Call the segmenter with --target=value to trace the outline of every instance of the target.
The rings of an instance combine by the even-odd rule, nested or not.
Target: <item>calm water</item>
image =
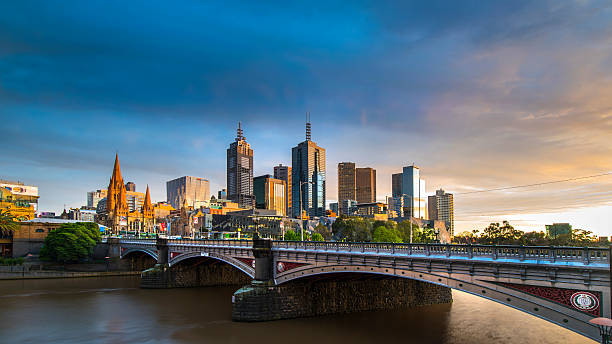
[[[308,343],[514,343],[595,343],[585,338],[545,321],[484,299],[460,292],[454,292],[454,304],[431,306],[399,311],[372,312],[260,323],[236,323],[231,321],[231,296],[235,288],[218,287],[162,290],[143,290],[138,288],[138,279],[133,277],[109,277],[85,279],[0,281],[0,343],[249,343]]]

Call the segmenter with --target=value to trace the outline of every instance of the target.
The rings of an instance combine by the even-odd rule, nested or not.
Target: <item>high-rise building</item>
[[[285,181],[285,192],[286,210],[286,214],[291,212],[292,202],[292,171],[291,167],[280,165],[274,167],[274,178],[279,179]]]
[[[402,195],[406,195],[410,197],[409,214],[405,214],[406,217],[410,216],[417,218],[427,219],[427,201],[425,191],[425,181],[420,178],[420,171],[418,167],[414,165],[404,167],[402,174]]]
[[[185,176],[166,182],[167,192],[167,203],[176,209],[180,209],[185,204],[192,207],[208,206],[210,199],[210,188],[209,181],[206,179],[192,176]]]
[[[436,191],[436,194],[428,197],[428,204],[429,220],[439,220],[447,222],[446,227],[451,236],[455,235],[454,234],[454,217],[453,198],[453,194],[446,193],[441,189]]]
[[[243,135],[240,122],[239,121],[236,140],[232,142],[227,150],[227,194],[228,199],[238,203],[241,208],[253,208],[255,200],[253,193],[253,151]]]
[[[339,215],[349,215],[348,209],[344,206],[348,203],[343,201],[349,200],[356,200],[356,172],[355,163],[351,162],[342,162],[338,164],[338,197]]]
[[[364,168],[356,168],[356,193],[355,191],[357,203],[369,203],[376,202],[376,170],[372,168],[366,167]]]
[[[260,209],[275,210],[277,215],[284,216],[286,215],[285,186],[285,181],[280,179],[273,178],[268,174],[266,175],[260,176],[253,178],[254,193],[256,208]]]
[[[135,183],[131,182],[127,182],[125,186],[126,186],[126,190],[129,192],[130,191],[134,192],[136,191],[136,187]]]
[[[309,121],[306,124],[306,140],[292,148],[292,215],[295,217],[300,217],[300,206],[310,216],[325,216],[326,210],[326,172],[325,149],[318,146],[315,142],[311,141],[311,125]]]
[[[226,189],[222,189],[218,191],[218,195],[217,195],[218,197],[217,198],[218,200],[227,199],[227,193]]]
[[[99,201],[107,197],[107,190],[105,189],[100,189],[102,190],[90,191],[92,192],[87,192],[87,207],[91,207],[96,208],[98,204]]]
[[[392,197],[397,197],[401,196],[403,191],[402,189],[402,185],[403,173],[395,173],[397,174],[392,174]]]

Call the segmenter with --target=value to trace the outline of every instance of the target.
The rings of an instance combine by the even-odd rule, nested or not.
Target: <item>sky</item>
[[[377,170],[377,199],[382,200],[391,193],[391,174],[415,162],[432,195],[438,187],[455,194],[456,232],[483,228],[489,223],[506,219],[522,230],[543,230],[546,223],[563,222],[604,235],[612,235],[612,4],[608,1],[341,1],[279,3],[262,1],[68,1],[25,1],[0,2],[0,177],[39,186],[39,210],[54,211],[86,204],[86,192],[107,187],[115,154],[119,155],[124,180],[135,182],[140,192],[149,184],[154,202],[165,200],[165,181],[188,174],[209,179],[212,195],[225,186],[226,149],[235,137],[238,120],[254,152],[255,175],[271,173],[275,164],[291,164],[291,147],[304,140],[305,113],[310,111],[314,141],[327,150],[327,202],[337,199],[337,162],[348,161]],[[479,193],[474,191],[604,174],[608,175],[560,183]]]

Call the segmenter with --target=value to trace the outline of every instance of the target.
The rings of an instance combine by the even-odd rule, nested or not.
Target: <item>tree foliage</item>
[[[300,238],[296,232],[292,230],[287,230],[284,235],[284,240],[289,241],[299,241],[300,239]]]
[[[324,240],[331,240],[332,236],[332,233],[330,229],[328,229],[328,227],[320,223],[314,228],[314,230],[315,234],[319,234]],[[313,235],[313,239],[314,241],[314,237]]]
[[[374,242],[383,242],[402,243],[398,230],[393,228],[388,228],[384,225],[380,225],[373,231],[372,237]]]
[[[319,233],[316,232],[312,235],[311,240],[314,241],[324,241],[324,240],[323,236]]]
[[[524,232],[516,229],[507,221],[503,221],[502,224],[498,223],[492,223],[481,232],[477,229],[470,232],[463,232],[453,237],[453,242],[461,244],[512,245],[543,246],[594,246],[598,245],[598,238],[589,231],[578,229],[571,229],[569,233],[558,234],[553,237],[547,237],[545,232]]]
[[[94,247],[99,243],[101,238],[98,225],[94,223],[82,223],[76,223],[64,224],[57,229],[49,233],[40,252],[40,256],[42,259],[60,262],[64,263],[84,261],[88,259],[92,256]]]
[[[429,228],[420,228],[415,224],[408,221],[403,221],[399,223],[392,221],[386,221],[376,220],[358,217],[340,217],[332,224],[332,238],[337,241],[356,242],[382,242],[409,243],[411,230],[412,232],[412,243],[423,243],[436,242],[436,235],[433,229]]]
[[[16,221],[14,216],[7,211],[1,210],[0,211],[0,231],[9,232],[13,232],[17,230],[18,228],[18,222]]]

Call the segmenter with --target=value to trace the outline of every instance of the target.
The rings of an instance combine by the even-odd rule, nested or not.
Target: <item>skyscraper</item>
[[[347,202],[342,202],[348,200],[356,200],[356,172],[355,163],[351,162],[342,162],[338,164],[338,211],[341,212],[337,215],[348,215]]]
[[[285,181],[280,179],[273,178],[269,175],[258,176],[253,179],[256,208],[261,209],[274,210],[277,215],[284,216],[286,215],[285,188]]]
[[[294,217],[300,217],[300,199],[302,208],[310,216],[324,216],[326,206],[325,202],[326,196],[326,174],[325,149],[318,146],[315,142],[311,141],[311,125],[309,121],[306,124],[306,140],[292,148],[292,213]]]
[[[356,199],[357,203],[369,203],[376,202],[376,170],[372,168],[367,167],[363,168],[356,168]]]
[[[292,203],[292,171],[291,167],[280,165],[274,167],[274,178],[279,179],[285,181],[285,192],[286,210],[286,214],[291,213]]]
[[[227,194],[228,199],[238,203],[241,208],[253,208],[255,199],[253,193],[253,151],[243,135],[240,122],[239,121],[236,140],[232,142],[227,150]]]
[[[403,173],[395,173],[397,174],[392,174],[392,197],[400,197],[402,194],[402,183]]]
[[[208,179],[190,176],[184,176],[170,181],[166,182],[167,190],[167,201],[174,209],[180,209],[185,202],[188,206],[199,207],[208,205],[210,198],[210,188]]]
[[[441,189],[436,191],[436,194],[428,197],[429,220],[439,220],[447,222],[447,228],[451,236],[455,235],[454,234],[454,215],[453,194],[447,193]]]
[[[427,219],[427,202],[425,192],[425,181],[420,178],[420,171],[418,167],[414,165],[404,167],[402,175],[402,195],[406,195],[410,197],[409,214],[405,214],[406,217],[411,216],[417,218]]]

